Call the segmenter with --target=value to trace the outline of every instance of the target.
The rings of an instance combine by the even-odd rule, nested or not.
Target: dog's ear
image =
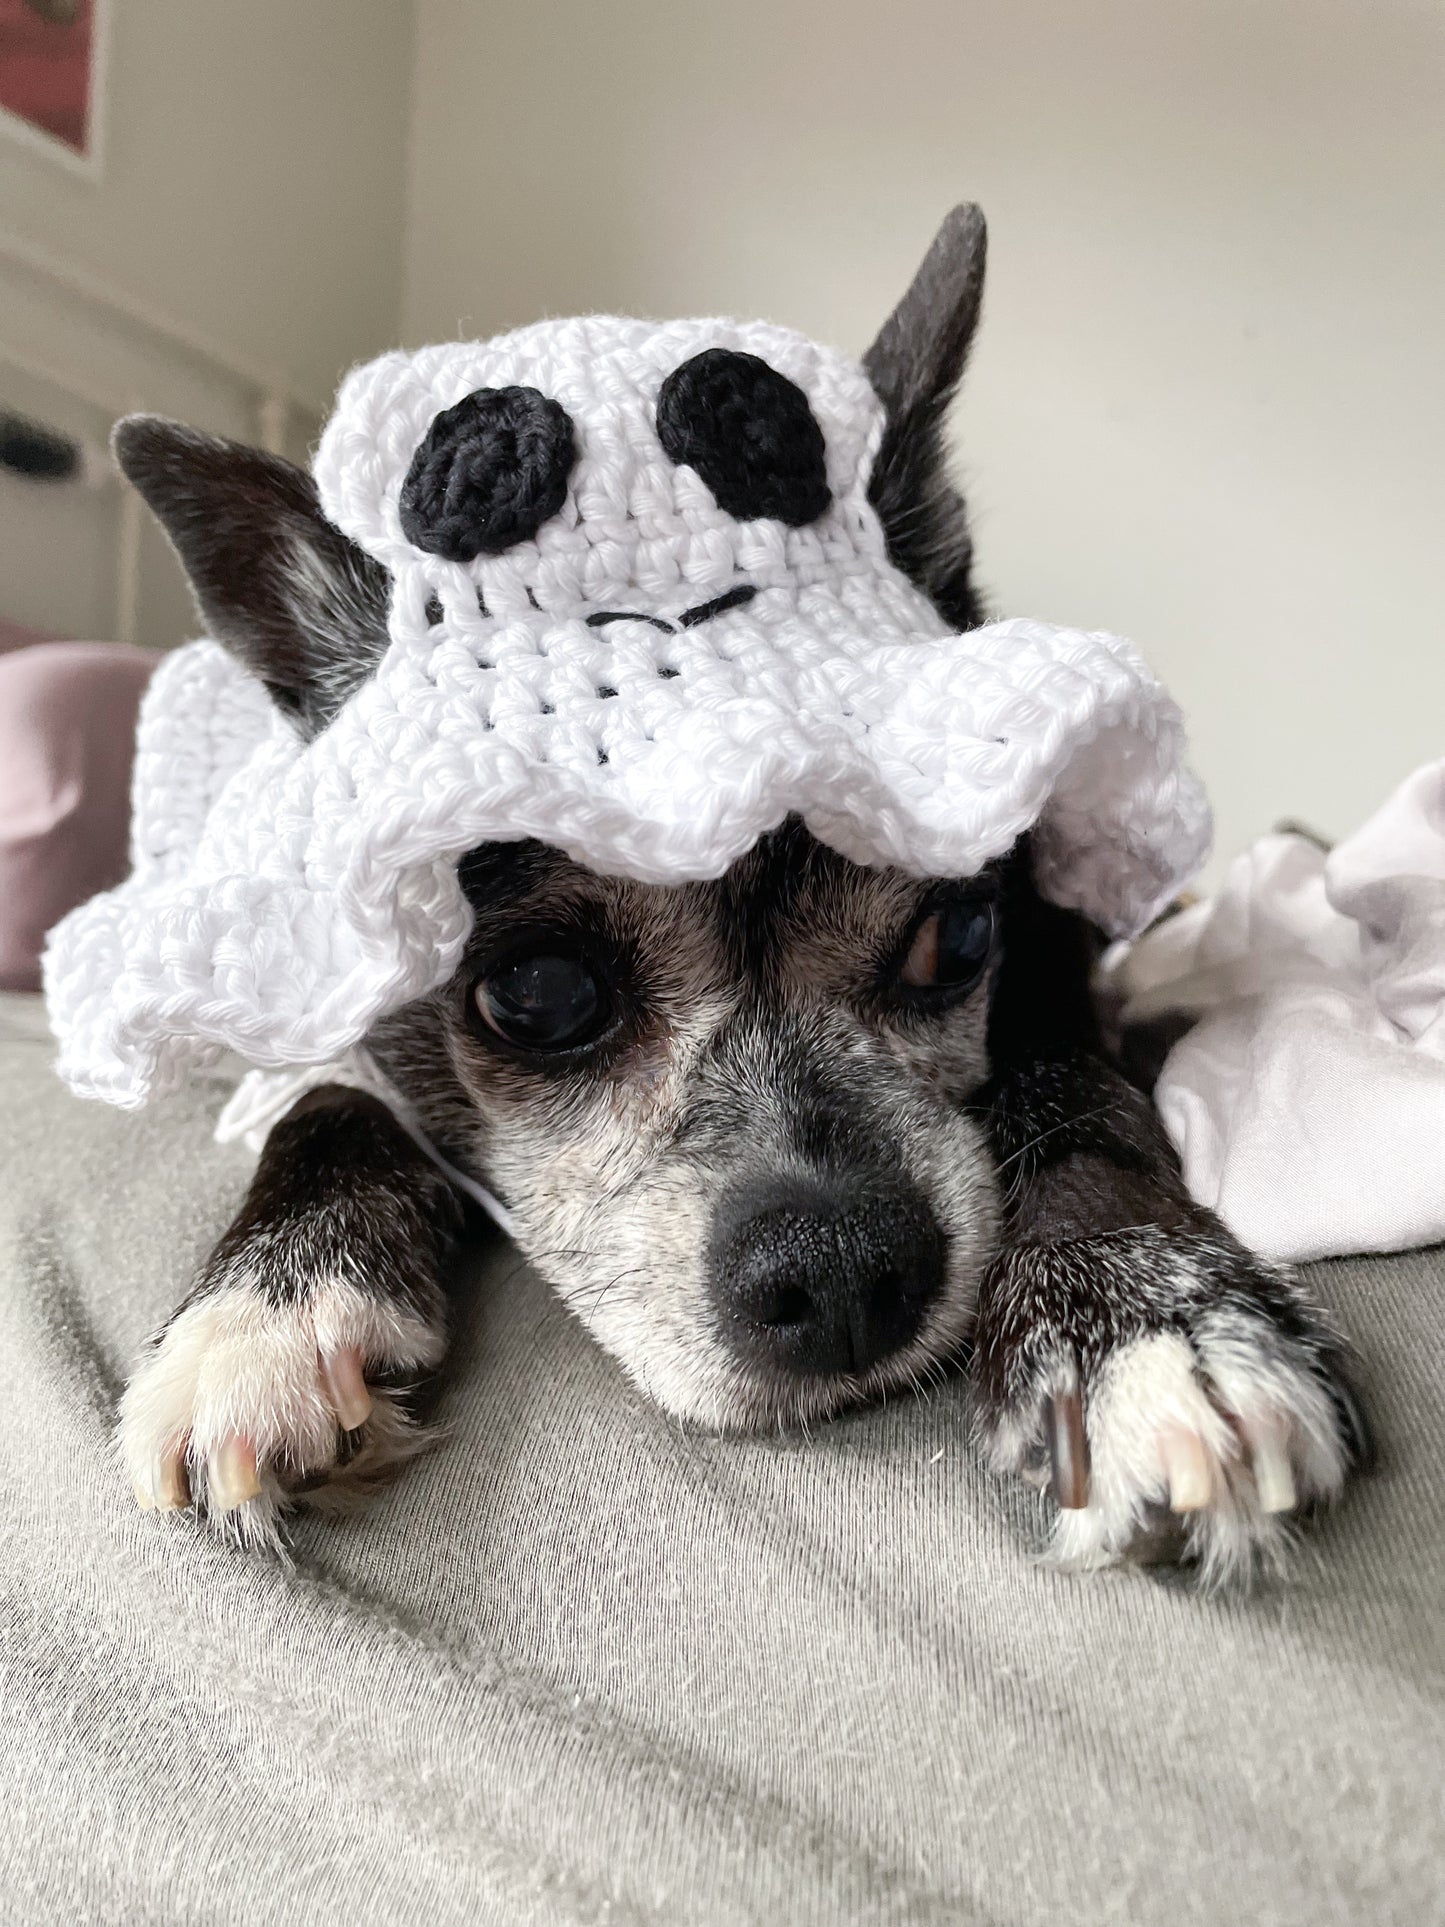
[[[972,548],[962,499],[949,480],[943,430],[946,412],[962,374],[980,312],[986,257],[986,224],[978,206],[965,203],[948,214],[911,285],[864,357],[864,367],[887,412],[885,432],[870,480],[869,497],[879,515],[894,563],[927,593],[947,620],[964,629],[981,621],[981,609],[971,583]]]
[[[274,700],[310,734],[320,729],[375,665],[386,647],[389,575],[324,517],[311,476],[278,456],[152,416],[136,415],[118,422],[111,441],[118,464],[160,521],[187,573],[209,635],[222,643],[267,686]]]

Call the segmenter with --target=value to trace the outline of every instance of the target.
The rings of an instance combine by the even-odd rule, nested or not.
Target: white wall
[[[1185,701],[1228,851],[1286,814],[1341,834],[1414,764],[1445,749],[1445,31],[1438,5],[1391,0],[738,0],[724,6],[648,0],[506,6],[473,0],[418,0],[413,155],[405,239],[404,334],[418,342],[581,308],[765,313],[859,350],[902,288],[944,208],[965,196],[985,203],[995,243],[986,320],[959,425],[986,580],[997,606],[1132,633]]]
[[[412,33],[411,0],[110,0],[102,173],[94,180],[0,134],[0,404],[26,408],[97,441],[125,408],[145,405],[219,430],[259,438],[265,390],[290,397],[289,447],[301,454],[347,365],[392,343],[398,324]],[[122,497],[45,491],[0,475],[0,614],[73,633],[113,633],[122,612],[113,554]],[[161,540],[146,521],[130,623],[138,640],[172,643],[192,625],[189,604]],[[166,329],[215,351],[196,356],[171,341]],[[125,318],[131,308],[161,324],[156,331]],[[32,271],[37,248],[47,272]]]
[[[389,340],[396,327],[412,19],[406,0],[111,0],[103,179],[94,185],[11,141],[0,139],[0,221],[284,379],[319,409],[327,407],[339,370]]]

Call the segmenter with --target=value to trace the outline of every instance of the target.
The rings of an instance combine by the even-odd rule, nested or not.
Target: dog
[[[460,863],[474,926],[451,980],[376,1023],[366,1045],[444,1158],[504,1199],[521,1251],[658,1405],[678,1418],[720,1430],[795,1428],[969,1364],[979,1439],[991,1465],[1052,1489],[1056,1556],[1075,1565],[1172,1555],[1214,1584],[1279,1560],[1294,1516],[1337,1496],[1372,1449],[1341,1341],[1295,1280],[1257,1259],[1190,1198],[1147,1094],[1106,1053],[1090,988],[1099,934],[1035,889],[1028,838],[975,876],[931,879],[851,862],[787,819],[715,881],[654,886],[597,875],[540,842],[487,843]],[[241,1210],[140,1363],[121,1402],[120,1439],[142,1505],[196,1510],[242,1539],[272,1539],[286,1506],[364,1493],[419,1447],[415,1390],[441,1367],[447,1341],[443,1277],[465,1221],[452,1186],[387,1104],[368,1092],[322,1083],[273,1126]],[[119,425],[116,457],[166,529],[189,574],[207,630],[260,679],[298,732],[315,737],[367,679],[387,645],[388,572],[325,519],[310,476],[273,456],[148,417]],[[863,363],[887,416],[868,490],[893,562],[959,632],[982,621],[966,508],[948,473],[943,428],[978,322],[986,253],[983,217],[969,207],[953,214]],[[732,597],[681,615],[680,622],[726,623]]]

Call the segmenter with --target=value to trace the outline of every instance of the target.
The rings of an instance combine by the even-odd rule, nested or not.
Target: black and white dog
[[[504,1199],[526,1256],[656,1401],[677,1416],[716,1428],[788,1427],[927,1379],[970,1356],[981,1442],[996,1469],[1053,1481],[1059,1555],[1082,1564],[1170,1549],[1219,1579],[1277,1554],[1292,1513],[1336,1496],[1369,1449],[1337,1340],[1294,1282],[1255,1259],[1188,1197],[1147,1095],[1105,1057],[1090,987],[1097,935],[1033,889],[1027,845],[964,883],[855,866],[788,821],[714,883],[656,887],[599,877],[539,843],[488,844],[461,865],[475,928],[452,981],[377,1025],[367,1045],[444,1155]],[[364,1488],[416,1448],[409,1394],[445,1354],[442,1276],[462,1218],[446,1180],[375,1097],[330,1085],[308,1092],[272,1130],[243,1208],[136,1372],[123,1401],[121,1439],[143,1505],[197,1507],[246,1536],[266,1536],[286,1503]],[[140,417],[117,431],[117,456],[181,552],[210,634],[232,649],[305,733],[318,733],[374,667],[387,643],[387,573],[322,517],[311,479],[278,458]],[[888,417],[869,492],[896,564],[960,631],[981,621],[964,506],[945,474],[943,423],[979,316],[984,224],[967,208],[953,215],[864,363]]]

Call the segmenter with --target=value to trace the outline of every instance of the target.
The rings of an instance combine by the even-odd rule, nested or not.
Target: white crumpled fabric
[[[1218,895],[1177,915],[1142,938],[1109,972],[1127,1024],[1182,1010],[1203,1013],[1166,1059],[1154,1096],[1196,1201],[1215,1209],[1242,1242],[1286,1262],[1356,1252],[1397,1250],[1445,1239],[1445,759],[1416,771],[1366,824],[1328,855],[1303,835],[1268,835],[1232,865]]]

